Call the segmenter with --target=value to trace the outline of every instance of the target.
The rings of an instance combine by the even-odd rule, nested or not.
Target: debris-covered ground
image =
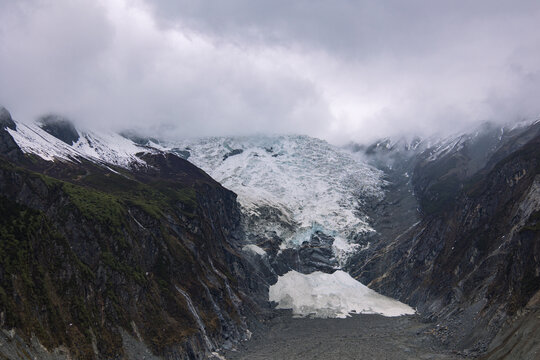
[[[434,324],[425,324],[416,316],[385,317],[378,315],[357,315],[344,319],[327,319],[293,318],[288,314],[283,314],[269,321],[267,330],[259,331],[253,334],[252,339],[244,343],[238,351],[225,353],[225,357],[229,360],[285,359],[289,360],[312,359],[358,360],[371,359],[383,360],[424,359],[463,359],[458,354],[454,354],[438,346],[431,334]]]

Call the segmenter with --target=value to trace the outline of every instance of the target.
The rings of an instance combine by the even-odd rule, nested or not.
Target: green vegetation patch
[[[56,345],[65,341],[63,317],[58,307],[50,297],[53,292],[51,282],[48,277],[48,273],[57,271],[62,264],[49,256],[37,256],[38,253],[45,253],[49,251],[65,251],[65,257],[71,257],[65,241],[49,224],[45,216],[39,212],[18,204],[0,195],[0,260],[0,311],[6,311],[6,327],[16,327],[23,330],[28,337],[33,333],[37,335],[45,345]],[[33,310],[40,307],[42,316],[36,319]],[[81,272],[87,273],[87,268]]]
[[[112,210],[111,205],[116,205],[110,201],[115,200],[117,204],[137,207],[156,219],[160,219],[166,212],[179,211],[184,215],[190,217],[194,217],[196,208],[198,204],[195,189],[191,187],[185,187],[177,182],[157,181],[147,184],[138,181],[119,174],[109,173],[106,174],[98,173],[87,175],[81,182],[85,186],[84,188],[94,192],[91,196],[97,200],[100,196],[93,196],[97,191],[108,196],[100,199],[108,203],[107,208]],[[84,201],[84,194],[75,194],[82,195],[78,197]],[[96,209],[96,206],[91,206],[95,209],[86,209],[91,211]]]
[[[101,253],[101,257],[104,263],[114,270],[120,272],[129,277],[133,279],[138,283],[142,285],[147,281],[142,270],[138,267],[133,267],[124,263],[117,257],[110,252],[105,251]]]
[[[101,223],[107,225],[112,229],[119,229],[122,223],[122,219],[127,214],[119,199],[112,195],[89,188],[76,185],[65,182],[63,184],[63,189],[69,196],[74,205],[81,211],[82,215],[86,217],[90,220],[96,220]]]

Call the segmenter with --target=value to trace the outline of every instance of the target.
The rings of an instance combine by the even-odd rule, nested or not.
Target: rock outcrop
[[[75,143],[79,140],[80,136],[78,132],[73,125],[69,120],[57,115],[47,115],[40,118],[41,128],[58,139],[62,140],[64,142],[69,145],[73,145]]]

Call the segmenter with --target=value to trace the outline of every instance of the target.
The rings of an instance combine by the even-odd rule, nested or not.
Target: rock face
[[[130,169],[101,165],[81,158],[76,161],[45,161],[38,157],[22,153],[4,127],[12,125],[3,111],[0,137],[0,328],[6,329],[0,337],[0,356],[20,359],[22,349],[33,356],[45,357],[42,343],[52,358],[103,359],[138,358],[142,351],[153,357],[172,359],[202,359],[221,348],[230,348],[246,336],[247,324],[266,302],[266,288],[257,279],[258,273],[242,255],[240,241],[243,237],[235,194],[224,188],[191,163],[169,153],[139,154],[147,166]]]
[[[0,153],[4,156],[9,159],[15,160],[19,159],[21,153],[17,145],[10,135],[4,130],[7,129],[16,130],[16,125],[13,120],[8,110],[3,107],[0,107]]]
[[[13,130],[16,130],[16,126],[11,116],[11,115],[7,109],[3,107],[0,107],[0,128],[9,128]]]
[[[358,279],[381,293],[397,298],[417,308],[420,313],[439,323],[434,333],[450,346],[465,353],[479,354],[492,349],[493,358],[504,358],[505,332],[499,333],[500,340],[489,347],[490,340],[508,323],[522,316],[519,321],[530,324],[529,318],[537,307],[526,310],[526,306],[540,289],[540,124],[511,130],[485,126],[478,134],[463,136],[434,148],[429,148],[414,157],[411,185],[418,200],[420,221],[403,230],[401,234],[381,239],[380,246],[360,261],[350,265]],[[525,332],[517,332],[512,339],[513,344],[531,344],[531,337]],[[540,347],[537,342],[528,355],[532,359]]]
[[[40,119],[41,124],[41,128],[50,134],[66,143],[71,146],[79,140],[79,134],[71,122],[68,120],[56,115],[47,115]]]
[[[367,214],[375,231],[359,239],[363,251],[357,253],[347,262],[346,269],[357,278],[360,274],[362,279],[372,278],[381,274],[377,267],[371,275],[372,268],[366,262],[381,252],[391,239],[395,239],[419,222],[421,218],[418,201],[415,195],[412,180],[412,176],[418,156],[425,150],[425,145],[420,140],[404,141],[393,142],[388,139],[384,139],[367,146],[351,146],[352,151],[362,154],[367,161],[384,172],[384,184],[385,196],[379,201],[370,202]]]
[[[270,255],[272,267],[276,275],[281,276],[291,270],[294,270],[305,274],[309,274],[315,271],[321,271],[327,273],[332,273],[339,268],[339,264],[334,255],[332,246],[335,239],[321,232],[314,232],[308,241],[303,242],[299,247],[283,249],[282,251],[274,256]]]

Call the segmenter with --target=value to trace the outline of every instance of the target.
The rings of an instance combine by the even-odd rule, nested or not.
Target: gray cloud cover
[[[18,120],[32,119],[46,112],[62,113],[88,126],[106,126],[148,129],[157,135],[183,136],[264,133],[305,133],[337,142],[371,139],[387,135],[454,131],[480,121],[491,120],[508,122],[538,117],[540,113],[540,36],[540,4],[536,1],[436,1],[422,0],[402,1],[302,0],[292,1],[232,0],[228,1],[202,0],[22,0],[0,2],[0,103],[9,108]]]

